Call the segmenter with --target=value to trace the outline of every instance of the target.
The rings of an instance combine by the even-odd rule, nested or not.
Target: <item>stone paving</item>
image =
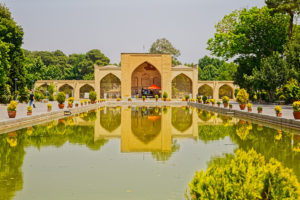
[[[276,105],[267,105],[253,104],[253,112],[257,113],[257,107],[262,105],[263,109],[263,114],[266,115],[275,116],[275,111],[274,109]],[[282,105],[282,118],[290,119],[294,119],[293,114],[293,110],[291,105]],[[35,102],[36,108],[33,108],[32,116],[33,115],[37,115],[48,112],[47,111],[47,103],[38,103],[40,102],[36,103]],[[16,119],[28,117],[27,114],[27,108],[28,104],[18,104],[17,108],[17,112]],[[10,120],[7,113],[6,106],[7,105],[0,104],[0,122]],[[52,111],[56,111],[59,110],[58,107],[56,100],[52,102],[48,102],[52,104]],[[239,105],[235,102],[229,102],[233,104],[233,109],[240,110]],[[156,102],[153,100],[147,100],[147,102]],[[67,109],[67,102],[65,105],[65,109]],[[246,107],[245,112],[247,112],[247,108]],[[80,104],[79,102],[79,106],[80,108]]]

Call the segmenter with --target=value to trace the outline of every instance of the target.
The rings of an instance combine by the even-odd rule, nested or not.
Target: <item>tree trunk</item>
[[[294,15],[293,11],[289,10],[288,12],[290,16],[289,29],[289,33],[288,31],[289,37],[289,41],[291,41],[293,33],[293,25]]]

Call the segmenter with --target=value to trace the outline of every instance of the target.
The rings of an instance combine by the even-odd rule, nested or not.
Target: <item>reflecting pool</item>
[[[300,181],[300,136],[292,133],[270,128],[235,118],[189,107],[102,107],[97,110],[82,113],[77,116],[64,118],[43,124],[26,128],[0,135],[0,198],[5,200],[16,199],[28,200],[53,199],[150,199],[184,199],[184,195],[189,183],[192,179],[196,170],[205,169],[211,164],[226,162],[231,159],[237,149],[242,149],[247,151],[253,148],[267,159],[273,157],[292,170]]]

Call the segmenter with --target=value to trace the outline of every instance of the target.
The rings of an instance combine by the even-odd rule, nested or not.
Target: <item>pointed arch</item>
[[[233,99],[233,88],[226,84],[222,85],[219,89],[219,96],[220,100],[223,96],[227,96],[231,99]]]
[[[121,96],[121,82],[119,78],[115,75],[111,73],[108,74],[100,80],[100,98],[117,98]]]
[[[213,88],[210,86],[206,84],[203,85],[198,88],[198,95],[201,96],[213,97]]]
[[[177,98],[182,98],[186,95],[188,95],[192,94],[192,84],[193,84],[191,79],[186,75],[182,73],[178,75],[172,80],[172,98],[179,99]]]
[[[135,69],[132,73],[131,78],[131,94],[133,95],[137,95],[137,93],[140,97],[142,96],[141,91],[143,89],[145,89],[153,84],[155,84],[159,87],[161,87],[161,74],[157,68],[155,66],[148,62],[144,62],[137,67]],[[153,93],[160,93],[158,92],[160,91],[155,91],[154,89]],[[153,94],[154,97],[155,94]]]
[[[83,85],[80,89],[80,97],[81,99],[88,98],[88,95],[87,94],[91,91],[95,91],[94,87],[90,86],[92,85],[87,84]]]
[[[64,92],[66,94],[67,98],[75,96],[74,95],[74,89],[71,85],[67,84],[65,84],[59,87],[59,92]]]

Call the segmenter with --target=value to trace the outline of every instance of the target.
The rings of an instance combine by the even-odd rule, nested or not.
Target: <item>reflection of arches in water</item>
[[[204,96],[204,95],[208,97],[212,97],[213,95],[213,88],[206,84],[202,85],[201,87],[199,87],[198,91],[198,95],[203,96]]]
[[[120,126],[121,122],[121,113],[120,109],[117,108],[107,107],[105,109],[100,111],[100,125],[105,129],[110,132],[112,132],[118,128]]]
[[[104,93],[105,94],[107,94],[107,96],[106,98],[116,98],[121,96],[121,83],[120,79],[116,76],[113,74],[111,73],[107,75],[100,81],[100,98],[105,98]]]
[[[175,77],[172,81],[172,98],[181,98],[185,96],[185,95],[189,95],[192,94],[192,81],[189,77],[184,74],[179,74],[179,75]]]
[[[67,97],[73,97],[73,87],[68,84],[65,84],[59,88],[59,92],[64,92],[65,93]]]
[[[80,88],[80,98],[83,99],[85,98],[85,93],[89,93],[90,91],[94,91],[94,88],[88,84],[86,84]],[[87,97],[88,99],[88,96]]]
[[[183,132],[190,128],[193,122],[192,113],[188,107],[173,107],[172,110],[172,123],[173,127],[180,131],[181,132]]]
[[[137,108],[137,110],[133,110],[131,114],[131,129],[134,135],[141,141],[145,144],[147,144],[156,138],[159,134],[161,130],[161,113],[160,109],[156,110],[159,108],[147,108],[149,109],[143,108]]]
[[[227,96],[231,99],[233,99],[233,89],[229,86],[225,84],[226,85],[221,86],[219,89],[219,96],[220,100],[223,96]]]
[[[211,118],[215,116],[215,114],[211,112],[203,110],[200,110],[198,113],[198,115],[199,119],[200,119],[205,122],[209,121]]]

